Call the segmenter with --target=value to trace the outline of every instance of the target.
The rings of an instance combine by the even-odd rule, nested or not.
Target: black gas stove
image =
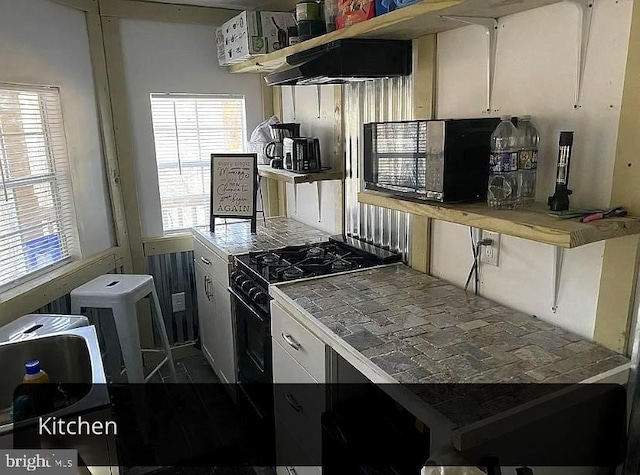
[[[243,383],[272,383],[271,358],[270,309],[269,284],[301,279],[366,268],[401,261],[399,255],[348,237],[336,236],[322,242],[299,246],[293,246],[262,252],[253,252],[235,257],[230,276],[230,284],[229,291],[232,295],[233,316],[235,320],[238,379],[242,391],[249,391],[252,386]],[[245,394],[246,398],[260,416],[267,417],[267,413],[272,407],[271,401],[260,401],[261,397],[254,397],[250,394]]]
[[[255,252],[235,257],[239,267],[247,268],[257,277],[267,283],[274,283],[341,272],[399,261],[401,256],[353,239],[337,236],[331,237],[329,241],[299,246],[293,246],[275,250],[262,252]]]

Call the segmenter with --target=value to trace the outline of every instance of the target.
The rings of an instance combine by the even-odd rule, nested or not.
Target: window
[[[70,177],[59,90],[51,87],[10,86],[0,84],[0,288],[17,283],[43,270],[70,260],[77,249],[77,239]]]
[[[244,96],[214,95],[151,94],[151,106],[160,196],[164,231],[174,231],[209,224],[210,192],[210,157],[212,153],[242,153],[246,145]]]

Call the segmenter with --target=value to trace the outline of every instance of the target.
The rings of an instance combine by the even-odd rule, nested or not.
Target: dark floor
[[[176,378],[174,382],[167,368],[161,368],[159,372],[155,374],[147,384],[152,383],[158,384],[175,382],[185,384],[213,384],[220,383],[220,381],[203,355],[196,355],[175,360],[176,370]],[[270,467],[132,467],[124,470],[124,475],[275,475],[275,470]],[[227,413],[229,405],[233,403],[230,397],[221,397],[218,405],[221,413]],[[214,418],[217,416],[209,414]]]

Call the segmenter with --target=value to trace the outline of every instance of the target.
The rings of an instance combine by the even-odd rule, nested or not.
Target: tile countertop
[[[257,222],[257,234],[251,234],[249,221],[232,223],[227,225],[216,225],[216,233],[212,233],[208,226],[191,228],[193,235],[205,243],[209,243],[215,252],[220,255],[223,259],[228,260],[233,255],[242,254],[252,251],[262,251],[280,248],[285,246],[302,245],[315,242],[326,241],[330,235],[325,232],[287,217],[266,218],[266,223],[261,218]]]
[[[627,358],[606,348],[530,316],[509,309],[486,299],[472,295],[440,279],[418,272],[402,263],[367,270],[277,285],[273,291],[274,299],[294,314],[308,329],[343,356],[350,356],[352,364],[375,383],[455,383],[573,383],[582,382],[609,372],[626,371],[630,362]],[[496,414],[479,405],[480,414],[445,414],[458,427]]]

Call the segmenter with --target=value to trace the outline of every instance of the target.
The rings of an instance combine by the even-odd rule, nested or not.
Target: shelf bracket
[[[317,118],[320,119],[321,117],[321,97],[322,99],[321,87],[320,85],[316,85],[317,105]]]
[[[495,18],[445,15],[442,18],[467,24],[482,26],[485,30],[488,40],[489,51],[487,63],[487,99],[486,112],[490,113],[492,109],[493,89],[495,74],[498,31],[498,20]]]
[[[319,180],[315,182],[316,186],[317,196],[318,218],[318,222],[322,222],[322,213],[321,215],[322,209],[322,182]]]
[[[577,60],[576,86],[575,93],[575,102],[574,106],[576,109],[581,107],[581,102],[584,77],[590,34],[594,5],[596,0],[565,0],[577,6],[580,11],[581,17],[581,27],[579,31],[578,46],[579,44],[579,52]]]
[[[291,95],[292,107],[293,119],[295,122],[296,118],[296,86],[292,84],[291,89]]]
[[[557,313],[561,278],[562,270],[564,258],[565,248],[558,246],[554,246],[554,256],[553,279],[552,277],[553,285],[553,293],[552,312]]]

